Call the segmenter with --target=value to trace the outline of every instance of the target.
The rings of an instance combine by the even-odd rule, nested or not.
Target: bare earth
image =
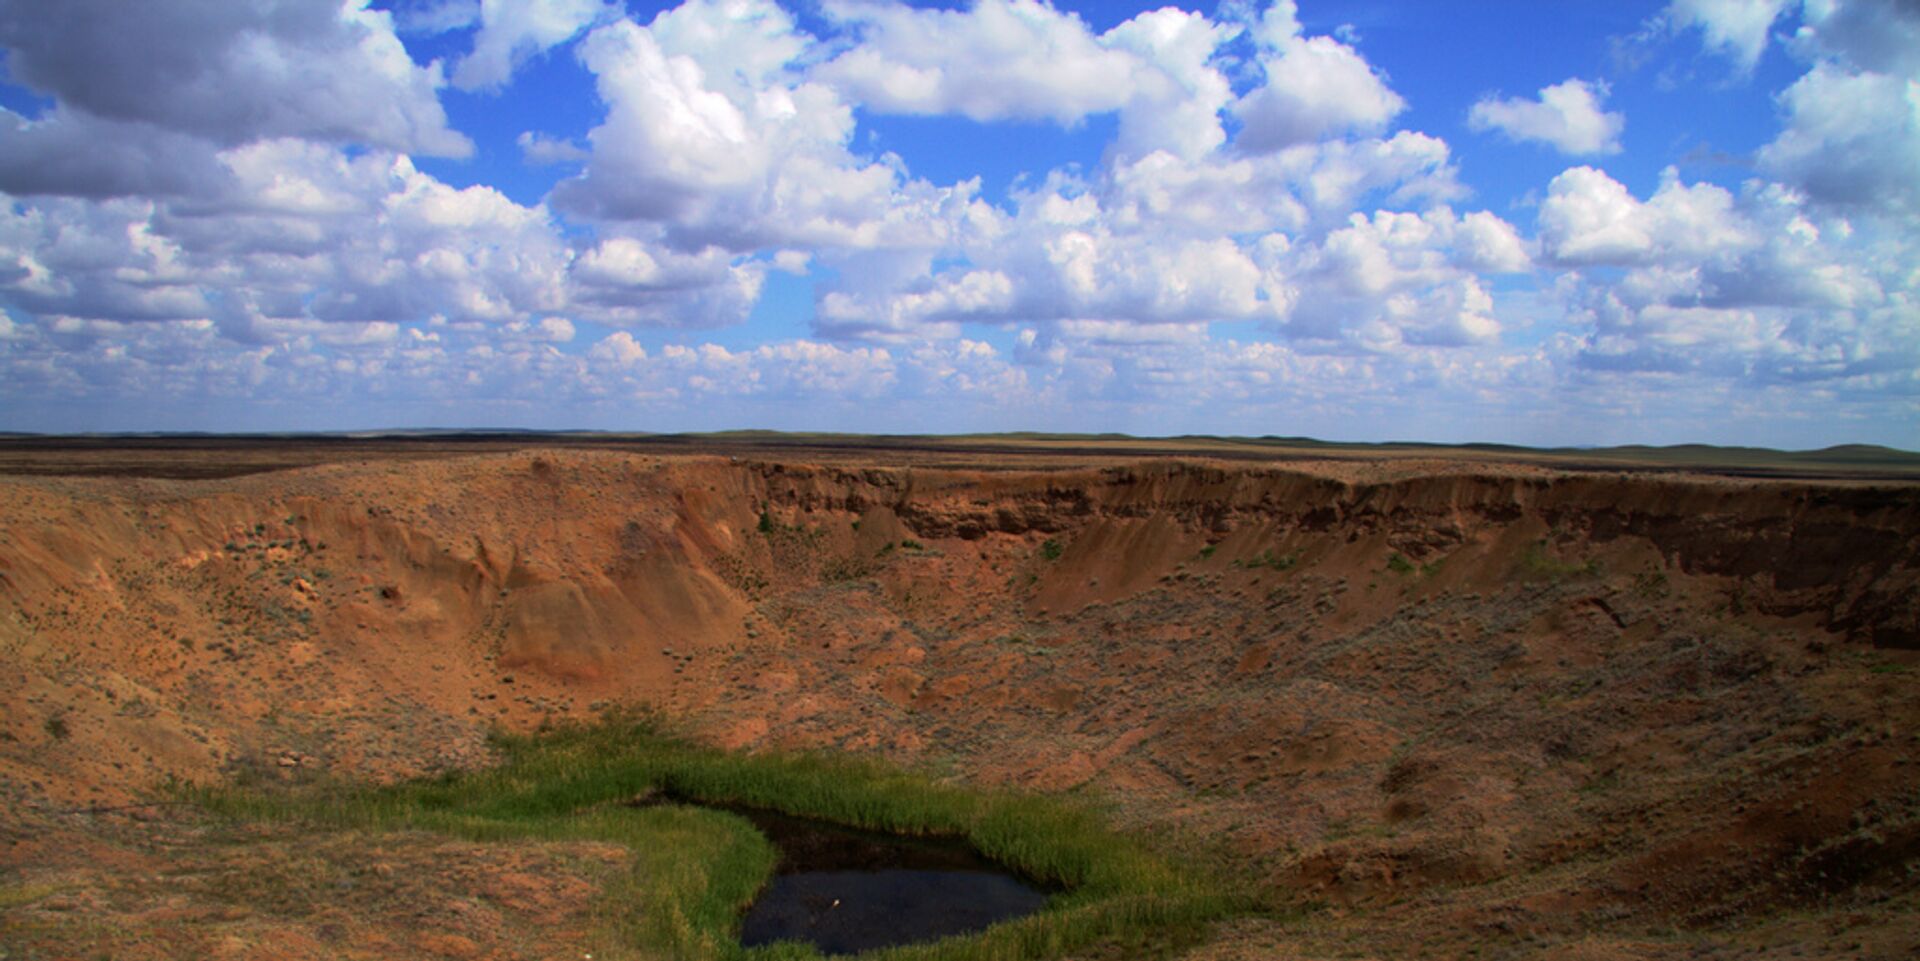
[[[659,704],[726,747],[808,746],[869,753],[949,777],[1098,796],[1127,824],[1229,852],[1290,910],[1221,927],[1190,959],[1920,957],[1920,484],[1896,470],[1759,478],[1464,454],[1351,453],[1202,460],[1043,445],[961,450],[716,445],[722,457],[638,444],[497,444],[0,445],[0,903],[0,958],[580,958],[620,851],[588,845],[480,846],[427,835],[304,835],[291,828],[238,828],[148,800],[166,779],[394,778],[485,763],[488,726],[522,729],[617,702]]]

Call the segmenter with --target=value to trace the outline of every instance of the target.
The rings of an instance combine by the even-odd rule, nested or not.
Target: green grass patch
[[[714,803],[761,807],[863,828],[913,835],[962,835],[985,855],[1059,889],[1043,911],[969,936],[871,953],[890,960],[1046,959],[1069,953],[1117,950],[1128,957],[1161,955],[1195,939],[1211,921],[1256,910],[1257,904],[1211,860],[1178,854],[1114,830],[1086,806],[1044,795],[959,788],[866,760],[815,754],[731,754],[673,738],[650,718],[626,716],[534,735],[497,737],[501,762],[491,768],[388,786],[329,782],[300,788],[231,786],[181,789],[182,794],[214,813],[239,820],[297,820],[328,830],[428,830],[481,842],[593,840],[620,843],[632,852],[631,868],[604,890],[595,915],[603,920],[595,956],[756,961],[816,957],[809,947],[787,944],[745,950],[736,941],[740,914],[771,875],[777,853],[745,818],[712,808],[674,804],[628,807],[625,800],[656,793]]]

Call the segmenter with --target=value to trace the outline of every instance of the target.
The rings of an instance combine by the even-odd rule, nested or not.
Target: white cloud
[[[616,331],[594,345],[589,352],[591,357],[597,360],[609,361],[624,366],[631,366],[648,358],[648,352],[627,331]]]
[[[565,305],[568,252],[545,208],[519,206],[488,186],[454,189],[416,170],[408,159],[378,152],[349,156],[332,147],[278,139],[227,150],[218,157],[229,184],[209,199],[170,204],[134,199],[98,202],[50,198],[12,204],[0,220],[0,262],[0,297],[39,314],[109,321],[211,320],[236,340],[258,343],[296,335],[309,323],[390,324],[439,317],[455,323],[500,324],[552,313]]]
[[[590,175],[609,159],[635,159],[629,166],[645,179],[621,185],[619,194],[600,196],[600,203],[615,215],[629,212],[643,218],[667,217],[695,202],[706,192],[743,184],[765,169],[768,161],[764,144],[750,139],[750,119],[740,106],[706,85],[704,72],[692,58],[668,55],[649,30],[622,20],[592,32],[582,47],[582,59],[598,79],[602,97],[609,105],[608,121],[590,135],[597,153]]]
[[[1516,231],[1491,213],[1477,212],[1463,219],[1444,207],[1419,214],[1378,211],[1371,217],[1354,214],[1346,227],[1333,231],[1317,243],[1274,245],[1265,267],[1274,285],[1285,289],[1281,327],[1293,338],[1342,344],[1366,351],[1396,350],[1403,346],[1456,347],[1492,342],[1500,332],[1492,297],[1480,280],[1480,273],[1513,273],[1528,269],[1528,258]]]
[[[992,317],[1012,306],[1014,299],[1013,281],[1004,273],[988,270],[976,270],[930,279],[925,288],[893,292],[883,298],[867,299],[842,291],[830,291],[822,297],[816,311],[816,329],[834,338],[857,337],[906,340],[918,340],[934,336],[949,338],[959,335],[958,321],[972,317]]]
[[[815,74],[873,109],[889,113],[962,115],[976,120],[1049,119],[1066,125],[1092,113],[1116,110],[1129,97],[1136,61],[1126,53],[1103,47],[1078,16],[1037,0],[982,0],[965,10],[914,9],[903,4],[857,0],[831,0],[823,6],[829,16],[856,29],[860,41],[819,69]]]
[[[226,174],[218,162],[216,146],[202,139],[146,124],[103,120],[86,113],[58,106],[33,121],[0,107],[0,190],[15,195],[58,195],[92,197],[135,196],[162,197],[205,195],[219,192],[226,184]]]
[[[527,162],[538,165],[573,164],[585,162],[591,156],[588,150],[570,141],[554,139],[535,131],[524,131],[515,140]]]
[[[1592,166],[1568,169],[1554,178],[1538,213],[1542,243],[1550,255],[1559,262],[1574,265],[1628,265],[1647,264],[1675,258],[1696,258],[1751,249],[1760,241],[1750,226],[1734,212],[1734,198],[1728,191],[1711,184],[1682,185],[1672,170],[1667,172],[1658,191],[1644,203],[1631,196],[1625,187]]]
[[[818,322],[823,332],[838,336],[954,336],[958,320],[1011,323],[1097,319],[1151,325],[1262,316],[1259,270],[1231,239],[1160,237],[1115,229],[1098,221],[1074,225],[1048,219],[1051,206],[1036,199],[990,243],[966,248],[972,268],[957,268],[931,277],[911,275],[896,279],[864,274],[822,297]]]
[[[123,3],[116,0],[0,0],[0,46],[7,48],[7,68],[13,79],[56,97],[66,107],[113,121],[146,123],[232,145],[267,137],[293,136],[435,155],[465,156],[473,149],[467,138],[449,127],[435,90],[442,84],[438,66],[416,66],[393,31],[392,17],[357,0],[266,0],[253,3]]]
[[[545,317],[539,323],[538,328],[545,339],[557,343],[564,343],[573,340],[576,334],[575,324],[563,317]]]
[[[606,121],[589,134],[593,150],[583,173],[556,186],[553,202],[565,212],[607,222],[659,224],[671,245],[692,251],[715,245],[742,252],[775,245],[936,245],[973,203],[974,183],[942,189],[904,178],[890,163],[858,159],[847,147],[855,129],[852,109],[830,88],[806,79],[792,66],[811,40],[797,31],[789,14],[768,0],[692,0],[643,27],[625,19],[597,28],[582,42],[580,53],[609,109]]]
[[[1758,160],[1763,171],[1801,187],[1817,200],[1912,216],[1920,215],[1920,76],[1903,77],[1872,72],[1856,72],[1831,62],[1820,62],[1779,96],[1787,125],[1777,138],[1759,151]]]
[[[1291,0],[1283,0],[1269,8],[1252,32],[1260,49],[1259,64],[1265,80],[1231,107],[1243,126],[1234,144],[1244,152],[1261,153],[1347,134],[1379,132],[1405,108],[1405,101],[1388,86],[1383,76],[1352,47],[1329,36],[1303,36]]]
[[[1413,205],[1450,201],[1462,197],[1444,140],[1405,130],[1388,139],[1338,140],[1297,146],[1255,157],[1228,150],[1192,162],[1161,151],[1136,160],[1119,160],[1109,169],[1099,203],[1117,223],[1137,228],[1169,229],[1202,234],[1239,234],[1274,230],[1297,231],[1342,223],[1350,213],[1372,198]]]
[[[1566,362],[1580,369],[1618,374],[1653,373],[1715,378],[1757,389],[1769,384],[1829,382],[1869,394],[1916,387],[1912,373],[1920,362],[1920,304],[1909,291],[1919,248],[1909,231],[1891,226],[1872,229],[1832,214],[1791,189],[1754,180],[1738,195],[1707,184],[1685,186],[1671,173],[1644,203],[1595,170],[1578,167],[1559,176],[1540,212],[1544,246],[1562,263],[1627,268],[1616,272],[1569,273],[1560,280],[1575,328],[1588,331],[1570,343]]]
[[[756,262],[737,263],[734,256],[716,247],[690,253],[629,236],[610,236],[580,254],[571,265],[566,282],[566,304],[577,315],[602,324],[619,326],[710,327],[743,321],[760,293],[767,266]]]
[[[1120,108],[1116,152],[1125,157],[1141,157],[1156,151],[1165,151],[1190,160],[1210,153],[1226,142],[1219,115],[1234,97],[1229,82],[1212,63],[1215,50],[1233,34],[1230,28],[1213,23],[1201,14],[1168,7],[1143,13],[1119,25],[1100,38],[1109,49],[1128,51],[1140,59],[1131,76],[1130,95]]]
[[[1806,0],[1802,10],[1803,23],[1790,40],[1794,53],[1806,60],[1833,59],[1861,70],[1913,78],[1920,75],[1920,7],[1906,0]]]
[[[859,40],[811,73],[814,78],[834,86],[867,109],[883,113],[964,116],[977,121],[1044,120],[1070,126],[1093,114],[1119,112],[1120,132],[1115,148],[1130,157],[1161,149],[1193,158],[1217,148],[1225,139],[1218,114],[1233,96],[1228,81],[1211,63],[1215,49],[1235,31],[1200,14],[1171,7],[1145,12],[1098,36],[1077,16],[1036,0],[983,0],[964,10],[921,9],[870,0],[841,0],[826,5],[828,14],[853,29]]]
[[[1603,111],[1601,103],[1609,92],[1605,83],[1591,83],[1576,78],[1543,88],[1536,99],[1486,97],[1475,103],[1469,114],[1469,126],[1476,130],[1498,130],[1514,140],[1544,143],[1567,155],[1617,154],[1621,149],[1619,138],[1625,124],[1624,114]]]
[[[524,62],[575,37],[596,21],[616,16],[618,11],[603,0],[480,0],[478,30],[471,53],[460,60],[451,77],[454,85],[465,90],[498,90],[508,82],[514,70]]]
[[[1704,46],[1731,58],[1742,71],[1751,72],[1767,46],[1772,25],[1797,0],[1673,0],[1663,15],[1672,29],[1681,30],[1698,27],[1702,32]]]

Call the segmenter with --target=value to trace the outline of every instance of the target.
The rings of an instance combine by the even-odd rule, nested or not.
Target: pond
[[[964,934],[1042,909],[1048,893],[979,854],[959,838],[917,838],[867,831],[761,809],[725,807],[753,822],[781,852],[775,876],[745,913],[740,940],[746,948],[786,940],[807,942],[827,955],[846,954]]]

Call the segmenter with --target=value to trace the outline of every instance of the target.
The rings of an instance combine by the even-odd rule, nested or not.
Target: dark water
[[[788,939],[811,943],[824,954],[841,954],[924,941],[980,930],[994,923],[1034,912],[1045,906],[1046,893],[984,858],[958,839],[921,839],[871,832],[761,810],[733,808],[763,831],[782,853],[776,875],[744,915],[741,940],[747,948]]]

